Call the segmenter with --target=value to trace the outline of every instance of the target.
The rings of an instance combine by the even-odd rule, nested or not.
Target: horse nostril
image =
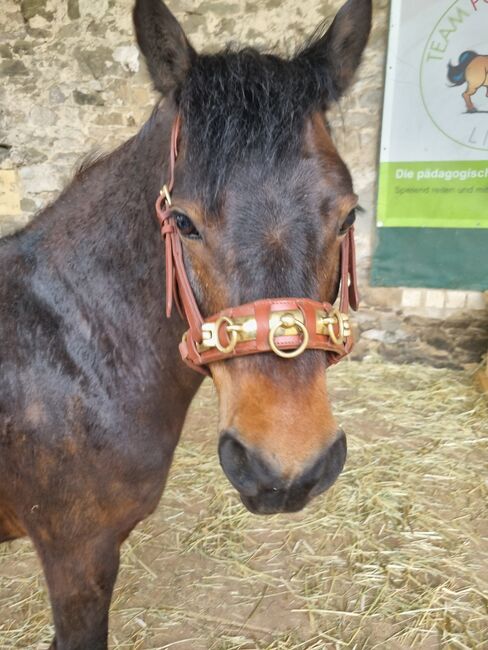
[[[239,491],[251,496],[255,496],[258,491],[258,486],[251,470],[249,454],[247,450],[243,444],[235,438],[233,434],[229,432],[224,432],[220,439],[218,448],[220,463],[224,472],[234,487]]]
[[[333,484],[341,472],[344,466],[347,454],[347,444],[344,432],[340,430],[338,436],[334,442],[318,460],[300,479],[298,483],[302,487],[310,488],[310,497],[315,496],[323,492]]]
[[[309,499],[323,492],[334,483],[345,463],[347,448],[345,435],[341,430],[335,440],[308,469],[291,483],[266,462],[259,452],[248,447],[238,439],[238,432],[229,430],[222,433],[219,443],[219,457],[222,468],[231,483],[238,491],[247,507],[253,512],[267,513],[282,511],[296,511],[301,509]]]
[[[276,484],[275,475],[271,468],[259,458],[257,454],[248,448],[236,438],[235,434],[230,431],[225,431],[221,436],[219,444],[219,456],[221,465],[224,472],[234,487],[242,494],[250,497],[255,496],[265,487],[269,486],[271,481]]]

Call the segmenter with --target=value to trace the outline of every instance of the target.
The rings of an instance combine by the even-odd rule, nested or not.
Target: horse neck
[[[154,216],[154,205],[167,169],[172,115],[158,108],[138,134],[115,151],[79,172],[71,184],[55,202],[42,213],[18,238],[23,252],[33,258],[31,284],[37,295],[63,318],[75,320],[74,337],[86,332],[92,343],[108,337],[112,349],[117,349],[126,356],[126,368],[142,368],[140,382],[166,382],[170,377],[191,390],[198,386],[178,357],[178,343],[186,326],[176,314],[168,321],[164,314],[165,285],[164,266],[164,252],[157,222]]]
[[[47,263],[53,263],[59,273],[96,284],[105,273],[114,286],[136,281],[153,269],[161,269],[162,249],[154,213],[154,204],[166,171],[169,148],[170,118],[158,108],[138,134],[111,153],[86,166],[82,166],[72,182],[56,201],[43,212],[32,224],[32,231],[38,236]],[[160,289],[162,277],[155,273],[154,277]]]
[[[164,291],[162,273],[162,248],[154,213],[154,204],[167,163],[168,120],[163,113],[156,110],[139,133],[110,154],[99,159],[89,166],[83,166],[58,199],[38,216],[20,237],[23,247],[35,250],[37,254],[37,266],[44,279],[56,281],[56,275],[73,284],[80,293],[90,295],[94,305],[100,300],[100,307],[124,286],[129,300],[136,299],[133,288],[142,281],[154,290]]]

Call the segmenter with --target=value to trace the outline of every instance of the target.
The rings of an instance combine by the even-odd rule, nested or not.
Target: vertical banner
[[[488,289],[488,0],[392,0],[381,142],[377,216],[377,246],[372,267],[372,284],[386,286],[413,286],[483,290]]]

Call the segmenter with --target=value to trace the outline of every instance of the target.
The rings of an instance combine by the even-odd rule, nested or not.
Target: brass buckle
[[[202,342],[206,348],[210,348],[214,347],[223,354],[229,354],[233,352],[236,346],[238,337],[238,328],[229,317],[222,316],[214,322],[205,322],[202,326]],[[226,325],[226,332],[229,336],[230,340],[228,346],[223,346],[220,340],[219,335],[220,328],[225,323]]]
[[[274,326],[270,329],[269,336],[269,344],[273,352],[278,356],[286,359],[295,358],[302,354],[308,346],[309,340],[309,333],[304,323],[297,319],[293,314],[285,313]],[[290,329],[294,327],[296,328],[302,333],[303,339],[300,345],[296,349],[289,351],[282,350],[277,347],[274,340],[276,333],[280,328],[286,329]]]
[[[322,325],[326,327],[327,333],[332,342],[336,345],[343,345],[345,341],[351,334],[351,330],[348,315],[341,313],[338,309],[333,309],[324,317],[320,321]],[[333,327],[337,324],[339,328],[339,333],[337,336]]]
[[[164,187],[160,190],[160,195],[164,197],[166,202],[168,206],[172,205],[171,195],[169,190],[166,184],[162,186]]]

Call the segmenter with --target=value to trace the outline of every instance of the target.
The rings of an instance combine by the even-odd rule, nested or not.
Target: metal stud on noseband
[[[358,302],[353,227],[344,237],[341,247],[341,271],[340,304],[339,310],[328,303],[322,303],[306,298],[290,298],[266,299],[226,309],[219,313],[204,319],[199,309],[184,266],[181,240],[176,228],[171,210],[171,194],[173,187],[180,119],[177,115],[171,133],[170,174],[168,184],[163,186],[156,204],[156,212],[165,244],[166,258],[166,316],[171,317],[173,301],[190,326],[179,345],[182,358],[191,368],[209,375],[208,365],[214,362],[251,354],[271,352],[284,359],[297,358],[307,349],[325,350],[329,364],[335,363],[350,352],[353,343],[348,313],[350,307],[357,309]]]

